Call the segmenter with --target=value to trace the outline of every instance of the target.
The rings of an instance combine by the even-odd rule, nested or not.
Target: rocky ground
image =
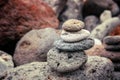
[[[120,0],[0,0],[0,80],[120,80],[120,22]]]

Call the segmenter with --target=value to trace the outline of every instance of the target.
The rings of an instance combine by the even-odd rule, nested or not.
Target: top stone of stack
[[[67,20],[66,23],[65,21],[62,27],[63,29],[70,32],[74,32],[79,31],[84,28],[85,25],[84,22],[83,22],[79,20],[73,19],[69,19],[71,20]]]

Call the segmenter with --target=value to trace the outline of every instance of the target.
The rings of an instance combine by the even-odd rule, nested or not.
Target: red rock
[[[100,56],[108,58],[112,60],[113,61],[120,61],[120,52],[116,52],[108,51],[105,50],[103,45],[95,45],[94,47],[88,50],[86,50],[86,54],[92,56]]]
[[[120,25],[118,26],[114,29],[113,29],[109,35],[113,36],[118,35],[120,35]]]
[[[41,0],[0,0],[0,45],[5,45],[9,40],[13,40],[20,39],[20,37],[21,37],[27,32],[32,29],[37,29],[44,28],[48,27],[57,28],[59,23],[57,17],[55,15],[54,11],[45,3]]]

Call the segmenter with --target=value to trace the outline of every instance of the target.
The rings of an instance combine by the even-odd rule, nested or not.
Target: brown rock
[[[111,59],[113,61],[120,61],[120,52],[116,52],[108,51],[105,50],[103,45],[95,45],[95,46],[88,50],[86,50],[86,54],[92,56],[97,56],[95,55],[105,57]]]
[[[9,40],[13,40],[20,39],[20,37],[24,35],[24,34],[32,29],[38,29],[42,28],[49,27],[57,28],[59,23],[58,24],[57,16],[56,18],[55,14],[51,8],[45,3],[41,0],[0,0],[0,45],[6,45],[4,44],[9,43]]]
[[[52,45],[54,41],[58,38],[58,34],[57,34],[55,29],[49,28],[45,28],[47,29],[33,30],[29,32],[25,35],[24,36],[18,43],[16,48],[15,51],[13,58],[15,63],[17,66],[20,65],[28,63],[35,61],[46,61],[47,53],[49,50],[50,49],[54,46]]]

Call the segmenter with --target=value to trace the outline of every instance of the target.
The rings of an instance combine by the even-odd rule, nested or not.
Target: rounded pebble
[[[54,42],[54,45],[57,49],[65,51],[79,51],[86,50],[94,46],[94,40],[90,38],[87,38],[83,40],[78,42],[71,43],[65,42],[61,39]]]
[[[83,52],[85,51],[71,52],[64,52],[59,50],[55,48],[53,48],[48,52],[47,56],[48,56],[47,60],[48,64],[51,68],[51,69],[55,70],[59,72],[68,72],[73,71],[80,68],[81,66],[85,64],[87,60],[87,55]]]
[[[120,45],[119,44],[117,45],[105,45],[105,49],[111,51],[120,51]]]
[[[105,44],[110,45],[115,45],[120,44],[120,36],[108,36],[104,38],[103,41]]]
[[[64,30],[62,30],[61,34],[61,38],[66,42],[76,42],[84,39],[90,36],[90,32],[84,29],[81,30],[77,32],[68,32]]]
[[[84,28],[85,25],[84,22],[83,22],[79,20],[74,19],[71,19],[67,20],[67,21],[63,23],[62,28],[67,31],[74,32],[78,31]]]

